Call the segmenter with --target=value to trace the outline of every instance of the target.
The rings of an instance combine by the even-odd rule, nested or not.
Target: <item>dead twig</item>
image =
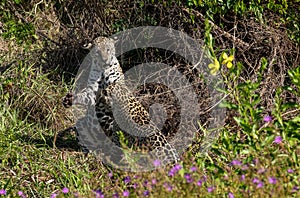
[[[208,19],[208,21],[212,26],[212,27],[218,31],[222,34],[229,39],[231,39],[235,45],[236,44],[239,47],[243,49],[251,47],[250,46],[250,45],[244,41],[225,31],[213,22],[212,21]],[[195,10],[191,9],[184,8],[183,10],[188,13],[189,13],[190,15],[191,11],[203,21],[207,20],[206,19],[203,15],[203,14]]]

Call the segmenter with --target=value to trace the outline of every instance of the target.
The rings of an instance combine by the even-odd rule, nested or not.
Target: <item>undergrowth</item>
[[[93,1],[72,2],[56,1],[31,1],[31,5],[20,1],[1,1],[0,81],[0,196],[11,197],[170,197],[300,197],[300,191],[300,106],[299,13],[299,1],[184,1],[121,1],[125,4],[113,2],[97,4]],[[94,155],[85,155],[77,144],[75,134],[70,133],[56,136],[59,132],[74,125],[70,111],[65,110],[61,105],[62,98],[72,87],[72,80],[86,52],[79,47],[86,40],[90,40],[98,35],[109,35],[128,28],[142,25],[153,25],[170,26],[175,29],[184,30],[197,39],[203,40],[210,53],[213,62],[210,67],[212,75],[221,74],[226,88],[218,90],[226,96],[220,105],[227,110],[226,121],[218,138],[206,154],[188,151],[182,157],[182,161],[154,171],[143,173],[128,173],[105,166]],[[77,8],[82,6],[84,11],[78,12]],[[91,13],[91,18],[81,17]],[[58,138],[54,146],[54,137]],[[105,11],[100,9],[104,5]]]

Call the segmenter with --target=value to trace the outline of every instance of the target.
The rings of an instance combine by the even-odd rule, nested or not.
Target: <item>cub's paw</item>
[[[74,99],[73,93],[67,93],[65,97],[64,97],[62,102],[64,107],[67,108],[71,107]]]

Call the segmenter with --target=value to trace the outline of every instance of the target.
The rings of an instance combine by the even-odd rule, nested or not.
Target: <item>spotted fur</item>
[[[78,132],[78,138],[80,143],[89,150],[96,150],[98,144],[106,144],[109,140],[113,142],[113,146],[108,145],[112,150],[108,152],[113,156],[116,151],[121,147],[120,136],[117,132],[122,130],[129,147],[145,148],[149,152],[153,159],[158,159],[164,164],[168,163],[172,161],[177,161],[179,157],[173,146],[168,142],[166,138],[151,120],[148,112],[134,96],[126,85],[123,72],[115,55],[114,39],[104,37],[100,37],[94,40],[93,47],[90,51],[92,62],[89,78],[86,88],[79,92],[75,95],[69,94],[64,98],[64,104],[70,104],[65,106],[67,107],[73,104],[87,105],[86,115],[77,121],[76,126]],[[98,124],[102,128],[106,136],[96,132],[100,130]],[[86,133],[79,133],[83,131]]]

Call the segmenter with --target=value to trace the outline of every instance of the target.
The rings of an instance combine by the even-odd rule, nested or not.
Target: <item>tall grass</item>
[[[224,49],[212,28],[207,22],[203,37],[213,59],[218,61],[221,66],[217,71],[223,78],[226,89],[218,90],[227,96],[220,105],[227,110],[226,124],[222,129],[219,138],[205,155],[192,148],[184,154],[181,162],[148,173],[135,173],[123,172],[104,165],[95,156],[82,154],[73,133],[59,135],[54,146],[54,138],[58,132],[74,125],[72,121],[72,112],[63,108],[61,102],[62,97],[71,89],[71,83],[65,81],[57,62],[44,63],[48,54],[56,50],[58,55],[65,50],[64,46],[57,50],[57,46],[50,52],[47,47],[59,42],[59,27],[53,21],[44,19],[45,23],[33,17],[34,11],[38,15],[45,11],[49,16],[53,16],[55,6],[64,6],[60,0],[56,5],[47,1],[47,6],[33,1],[33,7],[22,6],[22,1],[2,1],[0,14],[5,17],[2,22],[4,34],[0,41],[5,50],[0,52],[0,182],[0,197],[148,197],[300,197],[300,191],[300,106],[300,68],[296,52],[291,52],[292,56],[282,58],[287,59],[286,64],[276,65],[283,53],[276,56],[250,60],[250,65],[241,57],[242,51],[238,49]],[[232,5],[229,0],[218,9],[215,5],[221,1],[187,1],[187,8],[194,9],[206,14],[201,10],[207,8],[207,19],[215,22],[220,18],[228,16],[228,10],[245,17],[246,22],[250,16],[266,22],[263,10],[277,10],[281,19],[289,15],[287,8],[292,5],[284,1],[276,4],[269,1],[265,4],[252,4],[246,15],[242,9],[247,9],[242,2]],[[15,16],[10,16],[7,5],[11,5],[26,16],[27,22],[24,29]],[[48,38],[36,37],[34,30],[42,29],[49,26]],[[223,63],[225,54],[235,56],[230,69]],[[298,25],[288,30],[295,45]],[[294,9],[286,23],[286,27],[295,23]],[[189,20],[195,18],[191,23],[200,23],[192,14]],[[294,61],[295,66],[287,65],[288,61]],[[122,29],[122,23],[116,23],[117,28]],[[141,0],[135,5],[145,6]],[[282,73],[271,72],[279,68]],[[268,88],[275,89],[268,95]],[[277,82],[278,76],[285,82]],[[162,1],[163,6],[167,6],[167,1]],[[56,69],[50,70],[44,65],[49,66]],[[230,29],[224,23],[224,29]],[[254,15],[248,14],[256,10]],[[161,4],[152,2],[156,6]],[[257,36],[257,43],[261,42]]]

